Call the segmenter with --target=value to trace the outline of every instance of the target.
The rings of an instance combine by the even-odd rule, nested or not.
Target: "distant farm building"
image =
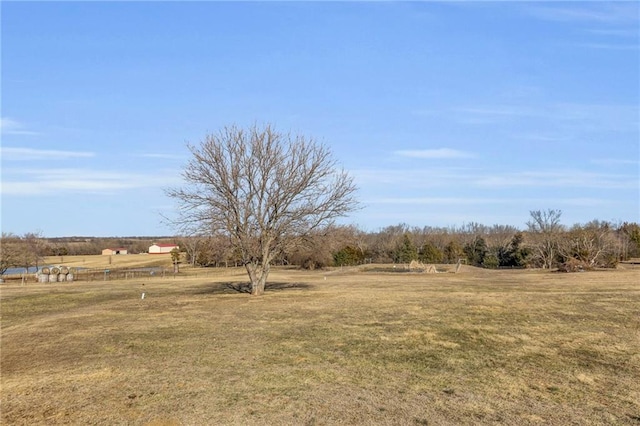
[[[102,250],[102,255],[121,255],[128,254],[128,252],[126,248],[107,248]]]
[[[149,251],[149,254],[160,254],[169,253],[174,249],[179,249],[179,246],[174,244],[154,244],[149,247],[148,253]]]

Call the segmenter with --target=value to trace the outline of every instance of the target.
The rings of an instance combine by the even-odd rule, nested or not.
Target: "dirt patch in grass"
[[[238,291],[246,280],[239,269],[213,276],[102,283],[67,283],[0,287],[2,338],[2,424],[108,424],[163,425],[222,424],[429,424],[637,424],[640,417],[640,271],[624,270],[578,274],[558,274],[523,271],[499,271],[457,274],[390,274],[352,270],[335,273],[275,269],[265,297],[254,298]]]

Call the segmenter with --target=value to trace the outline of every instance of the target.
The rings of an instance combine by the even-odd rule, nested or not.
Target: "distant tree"
[[[3,233],[2,238],[0,262],[0,270],[6,271],[10,267],[15,267],[24,268],[26,273],[32,267],[38,267],[40,261],[44,256],[47,250],[45,242],[40,232],[29,232],[20,236],[10,233]]]
[[[191,264],[192,266],[196,266],[199,252],[203,246],[204,237],[197,235],[184,236],[184,237],[180,239],[180,247],[185,250],[186,258],[187,262]]]
[[[334,265],[339,266],[348,266],[361,264],[364,260],[364,256],[362,251],[356,247],[348,245],[338,251],[333,253],[333,257]]]
[[[284,256],[283,262],[288,264],[297,265],[305,269],[313,270],[327,267],[332,265],[333,261],[334,242],[328,234],[332,234],[330,230],[318,230],[311,233],[302,239],[298,239],[297,243],[289,245],[282,253]]]
[[[464,252],[463,248],[458,241],[454,240],[450,240],[445,247],[443,251],[445,263],[453,264],[458,262],[460,258],[464,257]]]
[[[524,237],[522,233],[518,231],[507,244],[497,247],[496,253],[499,264],[502,267],[520,267],[525,266],[527,257],[529,254],[529,250],[524,245]]]
[[[530,243],[532,258],[540,264],[544,268],[550,269],[555,265],[559,253],[560,237],[564,229],[560,222],[560,218],[562,214],[562,210],[549,209],[545,211],[538,210],[534,211],[530,211],[531,220],[527,222],[528,231],[532,241]]]
[[[339,243],[351,245],[358,250],[359,254],[358,257],[362,258],[362,262],[365,262],[367,258],[371,256],[371,254],[368,243],[367,234],[363,231],[354,226],[345,226],[341,228],[343,229],[344,240],[339,242]]]
[[[499,267],[500,265],[499,258],[498,260],[498,255],[492,250],[488,250],[483,258],[481,266],[485,268],[491,269],[495,269]]]
[[[308,235],[303,239],[299,239],[295,245],[291,245],[284,251],[282,261],[287,264],[300,266],[306,269],[315,269],[324,268],[336,264],[340,265],[341,261],[348,262],[341,265],[361,263],[357,260],[363,258],[365,252],[359,242],[359,237],[355,232],[354,227],[342,226],[330,226],[316,230]],[[349,254],[345,257],[338,255],[338,263],[336,263],[336,253],[342,251],[345,247],[349,247],[355,251]]]
[[[424,236],[424,240],[421,245],[420,256],[421,254],[421,260],[433,263],[441,263],[445,262],[444,256],[445,258],[444,249],[452,237],[450,229],[444,228],[425,226],[421,231]],[[433,259],[427,260],[428,257],[432,255],[428,253],[433,249],[434,250],[433,255]],[[438,258],[438,251],[440,255],[439,261]]]
[[[38,268],[40,260],[44,257],[47,247],[41,231],[34,232],[30,232],[23,234],[22,239],[25,246],[23,261],[25,270],[28,270],[32,266]]]
[[[196,228],[200,232],[211,235],[218,233],[225,235],[240,255],[251,282],[251,295],[263,294],[272,262],[290,245],[355,209],[357,205],[354,195],[356,190],[353,180],[345,171],[339,170],[328,148],[302,136],[293,136],[276,132],[271,126],[242,129],[232,125],[215,134],[208,135],[200,146],[187,145],[193,157],[182,172],[186,187],[167,190],[167,194],[180,204],[180,216],[173,222],[180,227]]]
[[[384,263],[390,263],[396,261],[396,251],[398,247],[402,242],[404,234],[408,233],[409,227],[405,224],[400,224],[398,225],[388,226],[382,229],[371,236],[371,241],[369,245],[369,248],[373,257],[375,257],[377,262]]]
[[[187,243],[187,255],[191,260],[192,265],[204,267],[215,266],[219,266],[220,264],[228,262],[228,257],[229,247],[224,243],[227,243],[227,239],[220,236],[215,236],[209,237],[196,238],[197,244],[197,249],[189,249],[190,245]]]
[[[19,237],[12,233],[2,232],[2,236],[0,242],[0,275],[4,274],[8,269],[17,265],[18,261]]]
[[[53,245],[49,245],[46,250],[46,255],[51,256],[66,256],[69,254],[69,250],[67,245],[60,244],[57,244]]]
[[[172,261],[174,272],[174,274],[179,272],[180,252],[178,248],[173,248],[170,253]]]
[[[563,243],[558,247],[565,263],[568,260],[585,268],[602,267],[613,267],[618,263],[619,241],[616,237],[611,224],[595,220],[583,225],[575,225],[563,238]]]
[[[444,257],[444,253],[437,247],[433,243],[429,242],[425,242],[420,249],[419,260],[426,263],[441,263]]]
[[[409,263],[414,260],[418,260],[418,252],[416,247],[410,237],[409,233],[405,233],[402,238],[401,242],[396,249],[394,257],[395,262],[400,263]]]
[[[482,266],[486,255],[488,250],[485,240],[482,236],[477,236],[469,243],[465,244],[463,250],[468,262],[475,266]]]
[[[148,251],[148,247],[154,242],[147,239],[134,239],[133,241],[129,242],[130,252],[130,253],[135,254],[140,253],[144,253]]]
[[[518,229],[512,226],[495,224],[488,229],[488,233],[482,237],[484,237],[488,247],[489,252],[495,254],[499,261],[501,266],[505,266],[502,261],[502,257],[505,251],[510,249],[514,236],[521,232]]]
[[[640,257],[640,224],[625,222],[617,228],[618,237],[621,242],[620,248],[621,250],[620,256],[621,260],[625,260],[629,258]]]

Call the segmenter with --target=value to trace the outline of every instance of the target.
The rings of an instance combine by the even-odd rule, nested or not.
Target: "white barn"
[[[102,255],[119,255],[128,254],[128,252],[126,248],[107,248],[102,250]]]
[[[170,253],[174,248],[179,250],[179,246],[175,244],[154,244],[149,247],[148,253],[149,251],[149,254],[161,254]]]

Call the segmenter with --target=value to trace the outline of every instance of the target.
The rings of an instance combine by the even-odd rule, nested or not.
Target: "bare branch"
[[[180,217],[173,222],[182,229],[197,229],[201,232],[226,234],[241,254],[252,283],[252,295],[263,292],[271,261],[294,239],[302,238],[322,226],[330,225],[337,218],[345,215],[359,206],[355,198],[356,188],[352,178],[343,170],[339,170],[328,148],[300,135],[293,136],[276,132],[271,126],[260,128],[256,126],[246,129],[230,126],[213,135],[208,135],[199,146],[188,145],[192,157],[182,173],[186,186],[165,191],[180,204]]]

